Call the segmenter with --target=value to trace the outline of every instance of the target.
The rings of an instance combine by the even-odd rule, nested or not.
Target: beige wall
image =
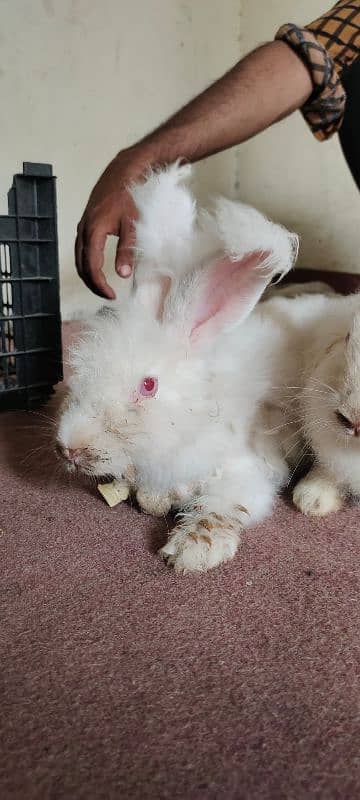
[[[20,168],[22,160],[51,161],[58,176],[59,226],[63,309],[66,316],[78,309],[94,307],[97,302],[75,277],[72,253],[75,227],[96,177],[118,148],[136,140],[221,74],[247,50],[271,37],[283,21],[305,22],[320,13],[331,2],[279,0],[101,0],[0,0],[2,25],[0,32],[0,88],[2,100],[0,135],[0,212],[6,212],[5,194],[14,171]],[[358,271],[360,198],[344,162],[336,137],[326,145],[317,143],[307,129],[299,113],[237,149],[212,159],[198,167],[199,184],[203,197],[210,190],[233,194],[237,176],[240,181],[240,196],[299,231],[302,236],[300,263],[308,266]],[[121,282],[113,276],[110,252],[106,261],[114,284]]]
[[[63,305],[65,316],[81,306],[88,307],[98,303],[74,276],[73,249],[74,230],[95,179],[116,151],[147,132],[214,79],[239,58],[240,0],[100,0],[0,0],[1,19],[0,44],[0,89],[2,100],[0,135],[0,163],[1,211],[6,212],[5,193],[14,171],[19,169],[23,160],[53,162],[58,179],[59,226]],[[214,158],[199,170],[199,183],[204,194],[210,189],[232,193],[234,177],[234,152]]]
[[[326,143],[318,143],[309,131],[301,116],[297,113],[240,147],[238,153],[238,173],[241,197],[291,226],[301,234],[302,240],[299,264],[312,267],[356,272],[360,272],[360,196],[345,162],[336,136]],[[306,24],[332,5],[331,0],[277,0],[269,2],[258,0],[243,0],[242,35],[242,46],[245,51],[272,37],[283,22]]]

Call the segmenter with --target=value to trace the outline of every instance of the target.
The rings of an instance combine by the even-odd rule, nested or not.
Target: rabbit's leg
[[[144,512],[150,515],[157,516],[162,516],[167,514],[170,510],[172,503],[171,498],[169,494],[160,494],[151,490],[139,488],[136,494],[136,498],[139,505]]]
[[[192,500],[195,495],[199,494],[199,487],[194,484],[179,484],[176,488],[165,494],[146,488],[139,488],[136,495],[137,501],[144,512],[156,516],[162,516],[168,513],[172,507],[177,508],[182,508]]]
[[[260,519],[269,511],[275,492],[273,485],[263,473],[257,461],[249,458],[228,466],[223,472],[222,478],[213,478],[204,486],[203,493],[183,515],[160,553],[169,565],[173,566],[176,572],[185,573],[196,571],[206,571],[234,557],[239,543],[241,530],[247,525]]]
[[[293,501],[296,507],[305,515],[324,516],[332,512],[340,510],[343,504],[343,497],[333,478],[327,472],[325,468],[320,465],[315,465],[306,476],[295,487],[293,491]]]

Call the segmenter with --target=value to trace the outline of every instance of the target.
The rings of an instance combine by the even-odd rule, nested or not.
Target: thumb
[[[134,262],[135,236],[135,231],[131,220],[129,219],[124,223],[123,221],[121,228],[121,234],[119,238],[116,252],[115,265],[116,272],[123,278],[127,278],[131,276],[133,270]]]

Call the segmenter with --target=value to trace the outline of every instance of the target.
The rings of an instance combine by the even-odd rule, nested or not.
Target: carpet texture
[[[235,561],[203,576],[178,577],[155,555],[165,536],[167,523],[152,519],[123,503],[111,511],[94,490],[55,476],[55,460],[46,442],[47,424],[42,415],[16,413],[1,416],[0,648],[1,652],[0,759],[0,797],[25,800],[170,799],[193,800],[300,800],[304,798],[355,798],[360,796],[359,573],[360,556],[359,509],[350,507],[325,521],[306,520],[284,501],[280,501],[271,519],[247,532]],[[66,325],[66,339],[77,333],[73,325]]]

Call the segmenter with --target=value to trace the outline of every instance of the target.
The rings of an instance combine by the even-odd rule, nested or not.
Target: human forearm
[[[189,103],[155,131],[139,142],[134,149],[141,160],[142,154],[153,162],[167,163],[179,157],[183,157],[190,161],[196,161],[245,141],[303,105],[312,92],[312,84],[307,68],[295,53],[284,42],[271,42],[252,52],[215,83]]]
[[[300,58],[284,42],[272,42],[251,53],[218,81],[143,140],[119,153],[108,166],[93,189],[78,229],[76,245],[76,262],[79,273],[88,286],[102,296],[111,298],[115,296],[102,271],[104,247],[107,235],[112,234],[119,237],[115,268],[123,276],[130,275],[133,259],[134,231],[133,226],[136,210],[127,188],[130,183],[141,179],[148,168],[169,163],[179,158],[196,161],[244,141],[301,106],[311,94],[312,84],[307,70]]]

